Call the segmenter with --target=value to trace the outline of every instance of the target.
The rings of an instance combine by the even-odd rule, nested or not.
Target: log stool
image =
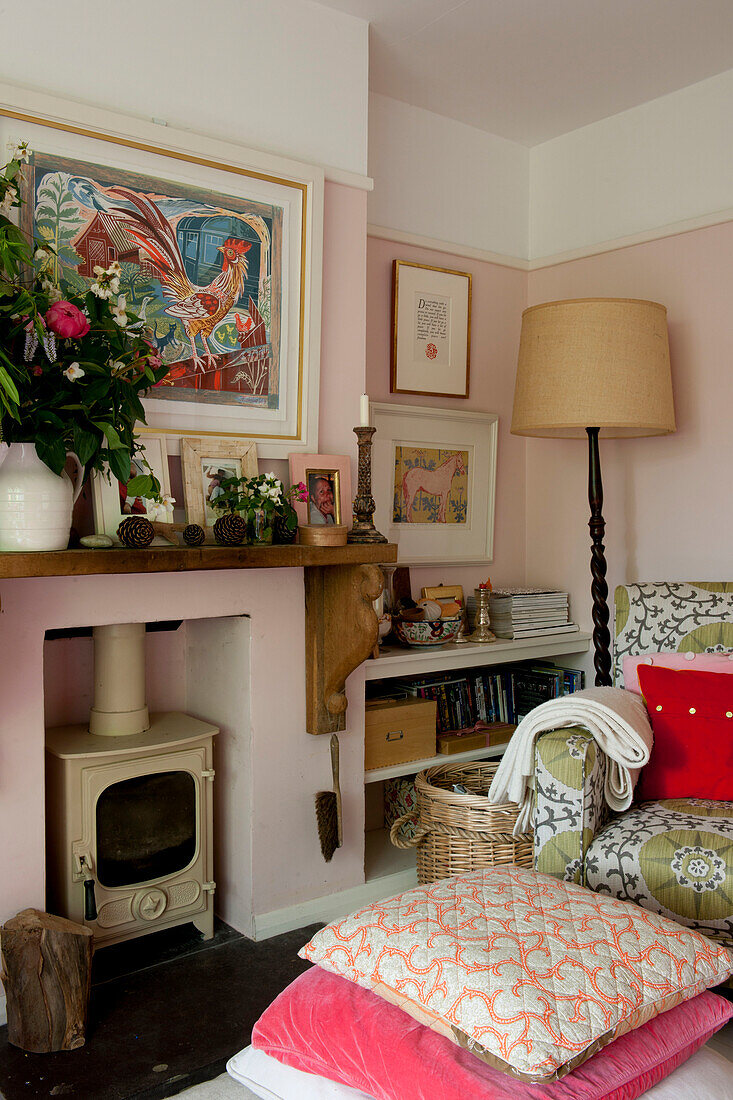
[[[7,996],[8,1039],[14,1045],[26,1051],[38,1053],[76,1049],[84,1044],[91,979],[92,933],[90,929],[63,918],[35,909],[24,909],[0,928],[0,945],[3,968],[2,977]]]

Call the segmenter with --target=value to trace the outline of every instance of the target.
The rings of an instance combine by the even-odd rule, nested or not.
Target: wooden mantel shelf
[[[177,572],[186,571],[285,568],[304,568],[305,585],[306,708],[308,733],[317,734],[344,730],[346,706],[345,681],[349,674],[370,655],[378,639],[378,625],[373,603],[382,590],[383,580],[379,565],[397,562],[397,547],[392,544],[350,544],[343,547],[315,547],[298,545],[230,548],[205,546],[200,548],[164,547],[141,550],[110,549],[17,553],[0,553],[0,579]]]
[[[392,544],[350,544],[343,547],[321,547],[296,545],[186,548],[182,547],[160,547],[138,550],[119,548],[90,550],[84,549],[44,552],[0,553],[0,579],[112,574],[235,569],[303,567],[394,563],[397,559],[397,547]]]

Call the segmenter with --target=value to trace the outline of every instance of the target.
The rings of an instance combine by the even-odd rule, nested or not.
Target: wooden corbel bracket
[[[344,730],[346,709],[345,680],[372,652],[378,637],[378,622],[372,603],[382,593],[383,576],[379,566],[371,564],[354,565],[310,566],[305,568],[306,648],[306,687],[307,731],[312,734],[332,733]]]

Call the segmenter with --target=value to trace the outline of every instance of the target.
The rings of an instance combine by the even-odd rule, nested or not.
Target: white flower
[[[169,495],[163,495],[159,501],[147,501],[149,512],[149,518],[153,520],[170,521],[172,510],[176,499]]]
[[[117,303],[110,308],[115,321],[120,327],[126,327],[128,321],[126,311],[126,296],[122,295],[117,299]]]
[[[110,363],[110,371],[112,376],[115,376],[124,372],[126,368],[124,361],[119,360],[115,360]]]
[[[28,162],[30,157],[31,151],[27,142],[22,141],[20,142],[7,142],[7,148],[11,158],[14,160]]]
[[[105,269],[99,265],[95,265],[93,268],[93,272],[95,276],[99,276],[105,274]]]
[[[50,280],[44,277],[41,281],[42,290],[47,294],[51,303],[63,300],[63,295],[59,288]]]
[[[7,215],[12,208],[18,196],[17,190],[14,186],[9,185],[6,190],[1,203],[0,201],[0,213]]]
[[[63,373],[69,381],[74,381],[84,376],[85,372],[80,366],[78,362],[73,362]]]
[[[114,260],[109,266],[106,270],[106,274],[112,276],[119,276],[122,270],[120,265],[118,261]]]
[[[117,294],[119,291],[119,285],[120,285],[118,277],[114,277],[110,279],[109,288],[113,294]]]
[[[43,248],[40,247],[35,250],[34,254],[34,258],[37,262],[41,263],[46,261],[49,257],[49,253]]]

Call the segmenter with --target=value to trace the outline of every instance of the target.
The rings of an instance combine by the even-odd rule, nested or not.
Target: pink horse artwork
[[[407,522],[412,522],[411,513],[416,495],[421,491],[429,495],[439,496],[440,500],[437,522],[446,523],[446,511],[452,482],[455,475],[465,474],[465,467],[461,453],[457,453],[452,455],[437,468],[432,470],[419,466],[411,467],[404,475],[402,481],[402,491],[405,508],[405,515]]]

